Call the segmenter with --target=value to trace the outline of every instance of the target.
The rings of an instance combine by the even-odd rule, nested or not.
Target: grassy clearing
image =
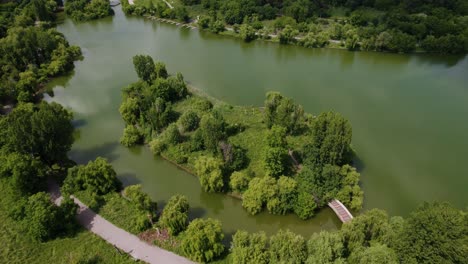
[[[36,242],[24,235],[17,223],[8,216],[8,209],[15,204],[16,198],[9,191],[7,179],[0,179],[0,217],[0,263],[86,263],[82,261],[90,261],[88,263],[135,263],[128,255],[119,253],[114,247],[95,235],[83,229],[79,230],[74,236],[54,239],[54,240],[42,243]]]

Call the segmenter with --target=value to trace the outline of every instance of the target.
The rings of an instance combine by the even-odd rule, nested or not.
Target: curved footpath
[[[168,251],[142,241],[136,236],[114,225],[93,211],[75,197],[71,196],[79,207],[76,218],[80,224],[90,231],[99,236],[109,243],[130,255],[134,258],[151,264],[170,263],[179,264],[194,263],[187,259]],[[55,204],[59,205],[63,199],[58,184],[50,179],[48,186],[51,197]]]

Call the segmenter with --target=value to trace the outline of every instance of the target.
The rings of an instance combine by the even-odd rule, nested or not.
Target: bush
[[[200,156],[195,163],[195,170],[199,178],[202,187],[204,191],[209,192],[219,192],[223,190],[224,185],[222,167],[222,162],[212,157],[204,156]]]
[[[166,144],[175,145],[181,142],[182,138],[177,126],[174,122],[167,127],[161,136]]]
[[[249,184],[248,189],[244,192],[243,196],[242,205],[250,214],[254,215],[260,213],[267,202],[276,196],[277,190],[276,180],[271,177],[266,176],[258,179],[258,177],[252,179]]]
[[[269,263],[268,238],[264,232],[250,234],[245,231],[239,230],[234,234],[231,246],[232,257],[233,263],[248,263],[265,264]]]
[[[182,145],[176,145],[178,146],[169,147],[166,153],[169,159],[174,161],[178,164],[182,164],[186,163],[188,159],[188,155]]]
[[[265,150],[263,162],[264,166],[268,176],[277,177],[281,175],[286,171],[288,162],[288,157],[287,150],[283,148],[275,148],[270,147]]]
[[[167,146],[165,142],[160,138],[155,138],[157,139],[153,139],[149,144],[150,150],[154,153],[152,154],[158,155],[163,151],[165,150]]]
[[[230,186],[233,191],[238,192],[242,192],[246,189],[247,189],[249,183],[251,179],[251,177],[244,172],[236,171],[232,173],[230,177]]]
[[[309,193],[305,192],[300,192],[298,195],[296,203],[294,207],[294,213],[299,216],[300,219],[305,220],[306,220],[310,218],[314,215],[314,212],[317,207],[313,195]]]
[[[123,136],[121,137],[120,142],[123,145],[127,147],[130,147],[141,143],[143,139],[143,137],[140,132],[136,127],[132,125],[129,125],[125,127]]]
[[[255,29],[251,26],[247,24],[242,24],[240,27],[240,33],[239,31],[240,36],[244,41],[249,42],[255,39],[256,37],[256,33]]]
[[[306,243],[305,239],[301,236],[294,233],[288,230],[285,231],[281,230],[279,232],[270,238],[270,263],[286,263],[297,264],[304,263],[307,257],[306,248]]]
[[[189,205],[186,197],[182,195],[173,195],[169,200],[165,207],[160,219],[160,223],[161,223],[163,227],[167,228],[168,232],[172,235],[176,235],[181,232],[185,230],[187,226]]]
[[[73,167],[68,170],[68,174],[64,182],[62,189],[64,193],[69,194],[82,190],[88,190],[95,194],[102,195],[120,190],[121,186],[121,182],[116,178],[116,173],[110,164],[103,157],[98,157],[95,161],[91,161],[86,165],[80,165]]]
[[[181,124],[182,131],[187,132],[193,131],[197,129],[199,124],[200,120],[199,116],[193,110],[189,110],[185,112],[184,112],[180,118],[179,120],[180,126]]]
[[[148,212],[153,215],[155,215],[157,208],[157,203],[153,202],[147,193],[142,192],[142,187],[139,183],[138,185],[131,185],[125,188],[123,193],[125,197],[132,201],[135,206],[140,210],[143,211]]]
[[[181,244],[181,249],[185,256],[194,261],[201,262],[210,262],[221,256],[225,249],[222,243],[224,236],[222,230],[220,221],[209,218],[207,219],[196,219],[190,223]]]

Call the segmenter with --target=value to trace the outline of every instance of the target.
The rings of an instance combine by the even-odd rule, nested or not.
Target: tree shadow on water
[[[102,157],[106,158],[110,162],[112,162],[119,158],[119,154],[115,153],[116,148],[119,146],[119,142],[107,142],[109,143],[104,143],[95,147],[90,148],[78,149],[72,149],[69,153],[69,157],[73,160],[79,164],[83,164],[88,162],[88,161],[96,159],[98,157]]]
[[[189,209],[189,219],[192,220],[193,220],[197,218],[201,218],[206,215],[207,210],[201,207],[194,207]]]
[[[117,176],[121,181],[122,182],[124,187],[126,186],[140,184],[141,182],[141,180],[137,178],[136,174],[134,173],[127,172],[125,173],[118,173]]]

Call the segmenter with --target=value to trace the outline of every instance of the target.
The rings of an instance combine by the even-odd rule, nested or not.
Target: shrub
[[[167,146],[165,142],[160,138],[155,138],[157,139],[153,139],[149,144],[150,149],[155,155],[159,155],[161,152],[165,150]]]
[[[230,177],[230,186],[233,191],[237,192],[241,192],[245,190],[248,186],[249,183],[251,179],[251,177],[244,172],[236,171],[232,173]]]
[[[123,136],[121,137],[120,142],[123,145],[127,147],[129,147],[133,146],[142,142],[143,137],[139,130],[136,127],[132,125],[129,125],[125,127]]]
[[[222,166],[222,162],[212,157],[204,156],[200,156],[195,163],[195,170],[199,178],[202,188],[207,192],[221,192],[224,186],[223,177]]]
[[[172,235],[176,235],[181,232],[185,230],[187,226],[189,205],[186,197],[182,195],[173,195],[169,200],[163,211],[160,221],[163,227],[167,228],[168,232]]]
[[[270,263],[286,263],[297,264],[304,263],[307,257],[306,248],[306,243],[305,239],[301,236],[294,233],[288,230],[280,230],[279,232],[270,238]]]
[[[166,153],[169,159],[173,160],[174,161],[179,164],[181,164],[186,163],[188,159],[188,155],[182,145],[179,145],[175,146],[169,147]]]
[[[296,203],[294,206],[294,213],[299,216],[302,220],[306,220],[310,218],[314,215],[314,212],[317,207],[313,195],[309,193],[305,192],[300,192],[298,195]]]
[[[154,215],[157,209],[157,203],[153,202],[147,193],[142,192],[142,187],[139,183],[138,185],[131,185],[125,188],[124,191],[124,196],[134,203],[133,204],[139,209],[139,210],[148,212]]]
[[[196,219],[190,223],[181,244],[181,249],[184,255],[197,262],[211,262],[221,255],[224,251],[224,246],[222,242],[224,235],[222,231],[221,224],[218,220],[210,219]]]
[[[186,132],[193,131],[198,128],[198,127],[200,120],[199,116],[193,110],[189,110],[185,112],[184,112],[180,118],[179,120],[180,126],[181,124],[182,131]]]
[[[166,143],[171,145],[175,145],[181,142],[182,138],[177,126],[174,122],[167,127],[161,136]]]
[[[286,170],[288,162],[288,157],[287,150],[283,148],[280,148],[270,147],[265,150],[263,162],[266,171],[268,176],[276,177],[283,174]]]
[[[239,230],[234,234],[231,246],[231,248],[233,263],[248,263],[265,264],[269,263],[268,238],[264,232],[250,234],[245,231]]]

